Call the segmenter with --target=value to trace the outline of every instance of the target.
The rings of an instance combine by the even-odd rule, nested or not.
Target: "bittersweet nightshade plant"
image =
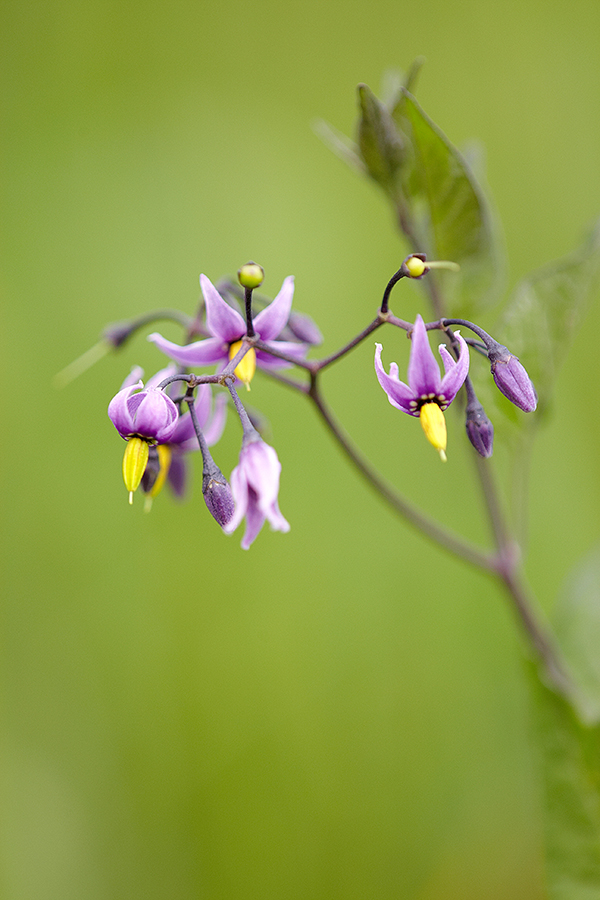
[[[151,498],[168,475],[177,494],[183,492],[185,455],[197,447],[203,457],[202,491],[207,510],[227,535],[247,519],[241,546],[248,550],[267,520],[274,531],[287,532],[290,526],[279,510],[280,463],[276,451],[259,435],[235,390],[238,379],[249,386],[256,369],[309,401],[348,460],[393,511],[431,541],[502,584],[536,664],[535,680],[546,728],[552,731],[547,764],[556,785],[549,831],[553,900],[584,896],[600,896],[600,793],[596,784],[600,745],[590,730],[600,727],[600,689],[585,689],[551,629],[522,572],[523,550],[492,471],[494,436],[503,438],[509,428],[525,433],[524,419],[536,424],[551,401],[555,372],[578,314],[600,271],[600,229],[572,256],[525,280],[506,305],[496,330],[508,348],[475,321],[488,318],[499,298],[501,250],[488,202],[461,154],[429,119],[408,89],[414,82],[414,71],[384,104],[364,85],[359,86],[358,144],[341,140],[332,130],[321,129],[336,151],[383,190],[410,252],[385,285],[380,303],[375,290],[364,306],[370,320],[358,334],[324,359],[308,359],[308,352],[322,337],[313,321],[291,312],[294,280],[288,276],[275,299],[253,314],[253,291],[263,283],[264,269],[252,261],[238,270],[239,285],[226,281],[218,290],[204,274],[200,278],[204,301],[195,317],[165,309],[108,327],[100,343],[59,375],[63,385],[108,350],[123,347],[136,331],[164,317],[182,325],[181,344],[154,333],[148,338],[174,362],[145,386],[132,375],[108,407],[111,420],[127,444],[122,473],[131,497],[140,483]],[[445,460],[446,428],[444,412],[451,405],[464,418],[464,436],[488,516],[492,544],[485,548],[442,525],[388,483],[355,446],[324,399],[321,374],[382,328],[399,330],[411,338],[407,383],[400,381],[395,361],[387,373],[381,361],[382,343],[375,343],[375,374],[392,407],[420,419],[429,440]],[[238,462],[228,482],[207,448],[220,436],[229,396],[244,430]],[[418,315],[413,325],[390,311],[391,292],[406,278],[419,281],[433,321]],[[509,419],[484,386],[491,379],[478,357],[487,361],[495,385],[517,409]],[[445,340],[438,349],[444,366],[443,376],[429,344],[428,331],[437,331]],[[345,285],[334,301],[344,327]],[[478,378],[477,389],[498,421],[495,429],[472,384]],[[531,442],[521,441],[517,462],[523,466]],[[188,371],[215,365],[212,375]],[[410,474],[402,469],[393,473],[410,484]],[[534,374],[539,396],[521,358]],[[217,391],[212,415],[209,394]],[[386,412],[381,411],[382,428],[387,428]],[[292,376],[281,372],[294,366]]]

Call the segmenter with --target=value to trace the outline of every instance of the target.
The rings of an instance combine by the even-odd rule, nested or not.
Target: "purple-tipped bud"
[[[466,430],[469,440],[479,455],[485,458],[491,457],[493,450],[493,441],[494,431],[492,423],[487,416],[483,407],[475,398],[475,401],[469,403],[466,409]]]
[[[488,348],[488,355],[491,365],[491,371],[495,382],[499,390],[515,405],[525,412],[533,412],[537,406],[537,395],[533,385],[525,369],[517,358],[504,346],[497,344],[492,348]]]
[[[112,345],[116,349],[122,346],[132,335],[136,329],[137,325],[135,322],[127,321],[121,321],[123,322],[113,323],[105,328],[102,335],[104,339]]]
[[[222,475],[219,477],[214,474],[212,475],[204,475],[202,489],[205,502],[209,511],[218,524],[223,528],[230,522],[234,514],[235,508],[235,504],[230,486]]]

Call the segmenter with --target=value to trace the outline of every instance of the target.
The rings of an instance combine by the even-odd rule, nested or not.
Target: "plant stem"
[[[432,520],[411,504],[386,483],[362,456],[338,424],[327,407],[319,389],[316,373],[312,378],[308,394],[330,432],[353,465],[365,479],[394,510],[406,519],[409,524],[454,555],[489,573],[493,573],[497,570],[495,559]]]

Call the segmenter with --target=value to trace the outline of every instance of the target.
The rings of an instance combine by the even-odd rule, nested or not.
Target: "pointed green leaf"
[[[325,121],[318,119],[313,121],[312,125],[315,133],[337,156],[347,163],[350,167],[362,174],[366,174],[366,170],[359,154],[358,149],[352,140]]]
[[[407,153],[401,174],[402,193],[408,217],[412,220],[414,231],[424,243],[423,249],[431,258],[453,260],[461,265],[460,277],[452,276],[446,278],[446,292],[451,294],[452,311],[468,317],[496,298],[500,285],[500,250],[491,211],[483,193],[463,156],[424,112],[412,95],[404,88],[392,114],[400,132],[406,136]]]
[[[543,685],[535,672],[532,676],[536,740],[541,756],[543,777],[545,833],[548,890],[550,900],[596,900],[600,895],[600,726],[586,726],[581,724],[567,701]]]
[[[395,199],[396,176],[404,158],[402,137],[398,132],[386,107],[373,93],[367,85],[362,84],[358,86],[360,113],[358,125],[358,145],[361,157],[370,176],[382,186],[391,199]]]
[[[557,372],[570,345],[578,325],[597,290],[600,273],[600,221],[581,246],[570,255],[531,274],[518,284],[502,317],[498,337],[516,355],[520,357],[534,383],[538,394],[540,412],[546,408],[550,400]]]

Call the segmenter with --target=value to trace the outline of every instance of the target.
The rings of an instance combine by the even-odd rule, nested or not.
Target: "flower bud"
[[[232,492],[230,486],[223,476],[211,475],[205,474],[203,477],[203,484],[202,489],[205,502],[209,511],[218,524],[223,528],[230,522],[234,514],[235,509],[235,505]]]
[[[102,334],[103,338],[115,349],[121,347],[133,334],[139,324],[128,320],[111,324],[105,328]]]
[[[425,272],[427,267],[425,263],[425,254],[416,254],[409,257],[404,261],[404,265],[408,271],[409,278],[420,278]]]
[[[526,412],[533,412],[537,406],[537,395],[530,378],[518,358],[511,353],[506,347],[496,343],[493,347],[488,349],[488,355],[491,365],[491,371],[497,388],[515,405]]]
[[[479,455],[485,458],[491,457],[493,450],[493,441],[494,431],[492,423],[487,416],[483,407],[476,398],[466,406],[466,430],[469,440]]]
[[[249,262],[240,268],[238,272],[238,280],[243,287],[253,290],[254,289],[261,285],[264,279],[264,271],[261,266],[253,262]]]

